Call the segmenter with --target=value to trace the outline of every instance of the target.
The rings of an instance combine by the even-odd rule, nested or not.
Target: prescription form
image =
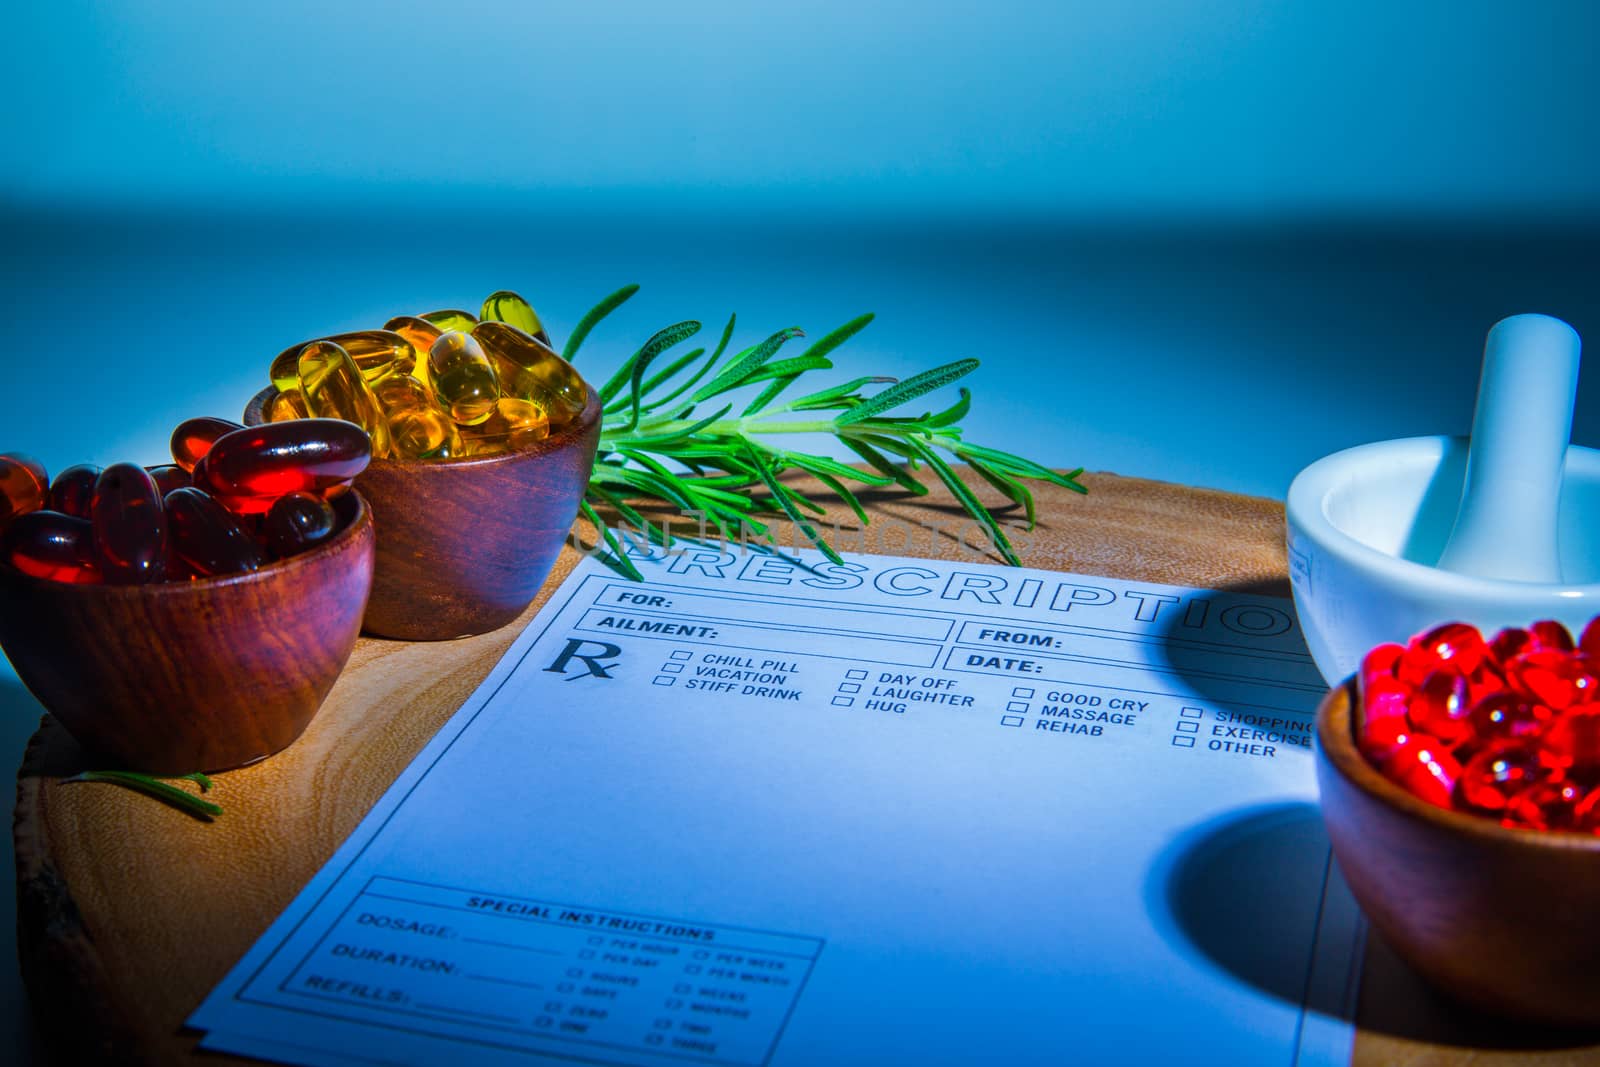
[[[1316,812],[1310,733],[1322,686],[1286,600],[991,565],[860,555],[835,565],[808,551],[785,556],[690,545],[636,558],[646,581],[631,583],[590,559],[576,567],[478,690],[402,774],[344,845],[190,1018],[207,1048],[297,1063],[528,1063],[763,1065],[941,1063],[1348,1063],[1363,924],[1336,872]]]

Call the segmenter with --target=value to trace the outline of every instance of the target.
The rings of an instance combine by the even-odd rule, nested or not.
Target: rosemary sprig
[[[209,821],[224,812],[221,806],[152,776],[130,771],[107,770],[103,771],[86,771],[62,781],[69,783],[98,782],[115,784],[152,796],[205,821]],[[203,773],[195,773],[179,776],[178,780],[194,781],[203,793],[209,791],[212,785],[211,779]]]
[[[944,410],[895,415],[926,395],[960,381],[979,367],[978,359],[962,358],[902,380],[871,375],[816,389],[779,405],[778,398],[804,377],[833,368],[829,355],[873,321],[870,312],[841,325],[792,358],[775,358],[786,344],[804,335],[798,327],[781,330],[719,362],[728,348],[737,319],[731,316],[715,349],[697,348],[670,360],[664,370],[649,373],[655,361],[702,329],[698,321],[679,322],[654,333],[599,390],[604,412],[598,457],[582,509],[604,538],[607,563],[635,580],[642,577],[594,506],[607,506],[658,544],[671,546],[672,534],[647,522],[630,501],[642,498],[665,501],[685,512],[701,513],[730,540],[747,531],[765,537],[767,528],[753,514],[785,515],[826,558],[840,558],[805,515],[825,511],[778,477],[792,468],[811,474],[867,524],[867,513],[849,483],[874,487],[897,486],[918,496],[928,493],[917,473],[926,466],[984,530],[998,553],[1011,565],[1021,564],[995,515],[964,483],[941,452],[966,464],[1011,503],[1023,507],[1029,530],[1036,522],[1035,501],[1023,479],[1046,481],[1083,494],[1082,468],[1063,474],[1013,454],[963,441],[961,422],[971,407],[971,393],[961,386],[958,401]],[[776,447],[769,439],[778,434],[816,434],[837,440],[872,468],[866,472],[821,455]],[[583,317],[563,353],[572,360],[591,330],[638,290],[632,284],[610,295]],[[865,388],[885,385],[868,396]]]

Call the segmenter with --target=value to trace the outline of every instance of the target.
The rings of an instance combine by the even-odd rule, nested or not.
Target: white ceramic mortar
[[[1600,450],[1569,446],[1560,493],[1557,526],[1561,582],[1531,582],[1484,578],[1437,568],[1457,518],[1468,459],[1468,439],[1437,436],[1384,441],[1338,452],[1307,467],[1292,483],[1287,500],[1289,566],[1294,597],[1309,649],[1330,686],[1351,675],[1368,649],[1385,642],[1401,642],[1445,621],[1464,621],[1485,629],[1487,637],[1502,626],[1525,626],[1541,618],[1562,621],[1576,636],[1600,608]]]

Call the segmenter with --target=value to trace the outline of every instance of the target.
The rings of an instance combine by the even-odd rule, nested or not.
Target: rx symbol
[[[569,638],[564,649],[545,670],[569,676],[563,679],[569,681],[584,677],[613,678],[606,667],[621,656],[622,650],[617,646],[606,642],[575,638]],[[585,669],[581,674],[570,674],[571,666],[575,660],[580,662]],[[585,651],[586,646],[594,651]]]

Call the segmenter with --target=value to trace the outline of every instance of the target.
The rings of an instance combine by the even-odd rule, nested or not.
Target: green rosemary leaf
[[[849,321],[820,338],[803,352],[801,358],[825,356],[842,345],[872,322],[876,315],[869,312]]]
[[[706,351],[704,346],[693,350],[671,363],[668,367],[652,376],[642,387],[643,394],[647,396],[652,392],[662,383],[669,380],[675,376],[686,366],[705,355]]]
[[[885,411],[891,410],[914,399],[959,379],[977,368],[980,361],[968,358],[923,372],[889,387],[861,404],[837,416],[835,422],[841,426],[856,423]]]
[[[1003,530],[990,512],[932,447],[913,438],[912,444],[916,447],[930,467],[971,516],[985,529],[994,545],[1008,564],[1020,567],[1020,562]]]
[[[224,813],[221,806],[152,776],[129,771],[110,770],[106,771],[85,771],[75,776],[64,779],[64,783],[99,782],[119,785],[159,799],[198,818],[208,821]],[[209,789],[210,781],[207,777],[201,785],[202,789]],[[198,781],[196,776],[180,776]]]
[[[975,457],[1005,471],[1027,477],[1043,480],[1080,493],[1087,493],[1086,489],[1075,478],[1083,473],[1082,468],[1062,474],[1029,460],[998,450],[962,441],[952,443],[952,450],[968,459]]]
[[[638,284],[630,284],[619,289],[605,298],[583,316],[577,324],[564,347],[562,355],[569,362],[573,361],[582,343],[595,326],[638,291]]]
[[[895,378],[883,376],[862,376],[847,382],[812,393],[789,403],[788,408],[795,411],[800,411],[831,407],[845,406],[844,399],[865,385],[872,384],[893,383]]]
[[[768,469],[754,446],[745,442],[749,458],[756,468],[772,497],[806,537],[827,559],[837,564],[843,564],[843,559],[817,532],[815,528],[790,498],[790,492]]]
[[[870,465],[907,491],[918,496],[926,495],[930,491],[913,477],[903,468],[889,459],[868,442],[854,437],[840,437],[842,443],[860,456]]]
[[[869,525],[870,520],[857,496],[847,486],[830,474],[819,471],[810,471],[813,475],[849,506],[863,526]],[[862,472],[852,470],[852,477],[859,479],[864,477]],[[892,484],[890,480],[885,480],[885,484]]]
[[[643,581],[643,576],[633,562],[627,557],[613,532],[601,519],[587,499],[580,501],[580,510],[593,524],[609,550],[609,556],[601,557],[604,563],[633,581]]]
[[[694,320],[685,320],[662,329],[655,334],[625,362],[599,392],[599,397],[603,404],[607,402],[630,380],[634,380],[634,401],[637,406],[637,381],[643,367],[663,351],[692,336],[700,330],[702,324]]]
[[[742,418],[758,413],[764,409],[793,381],[793,377],[787,378],[777,378],[771,381],[746,407],[741,414]]]
[[[691,395],[693,400],[699,402],[742,384],[747,376],[765,364],[786,341],[805,335],[799,327],[791,327],[777,332],[759,344],[747,350],[724,367],[714,379]]]
[[[960,398],[956,404],[942,412],[934,415],[923,421],[923,425],[929,428],[940,428],[950,426],[966,416],[970,408],[971,398],[970,391],[964,386],[959,389]],[[955,432],[959,433],[959,426]]]
[[[669,433],[631,437],[629,441],[631,446],[658,449],[691,436],[727,415],[733,407],[730,403],[713,414]]]
[[[894,484],[895,479],[888,476],[868,474],[826,456],[786,450],[783,457],[796,466],[810,473],[818,475],[826,474],[836,477],[848,478],[873,486],[882,487]]]
[[[801,356],[771,362],[744,378],[740,385],[750,385],[760,381],[776,378],[793,377],[809,371],[833,369],[832,362],[823,357]]]
[[[644,406],[644,410],[648,412],[660,409],[690,389],[715,366],[725,350],[730,339],[737,316],[731,315],[718,344],[710,356],[690,378],[665,397]]]
[[[966,461],[972,469],[1013,502],[1024,507],[1027,521],[1027,529],[1032,530],[1036,525],[1036,507],[1032,492],[1026,487],[1008,474],[990,467],[969,456]]]

